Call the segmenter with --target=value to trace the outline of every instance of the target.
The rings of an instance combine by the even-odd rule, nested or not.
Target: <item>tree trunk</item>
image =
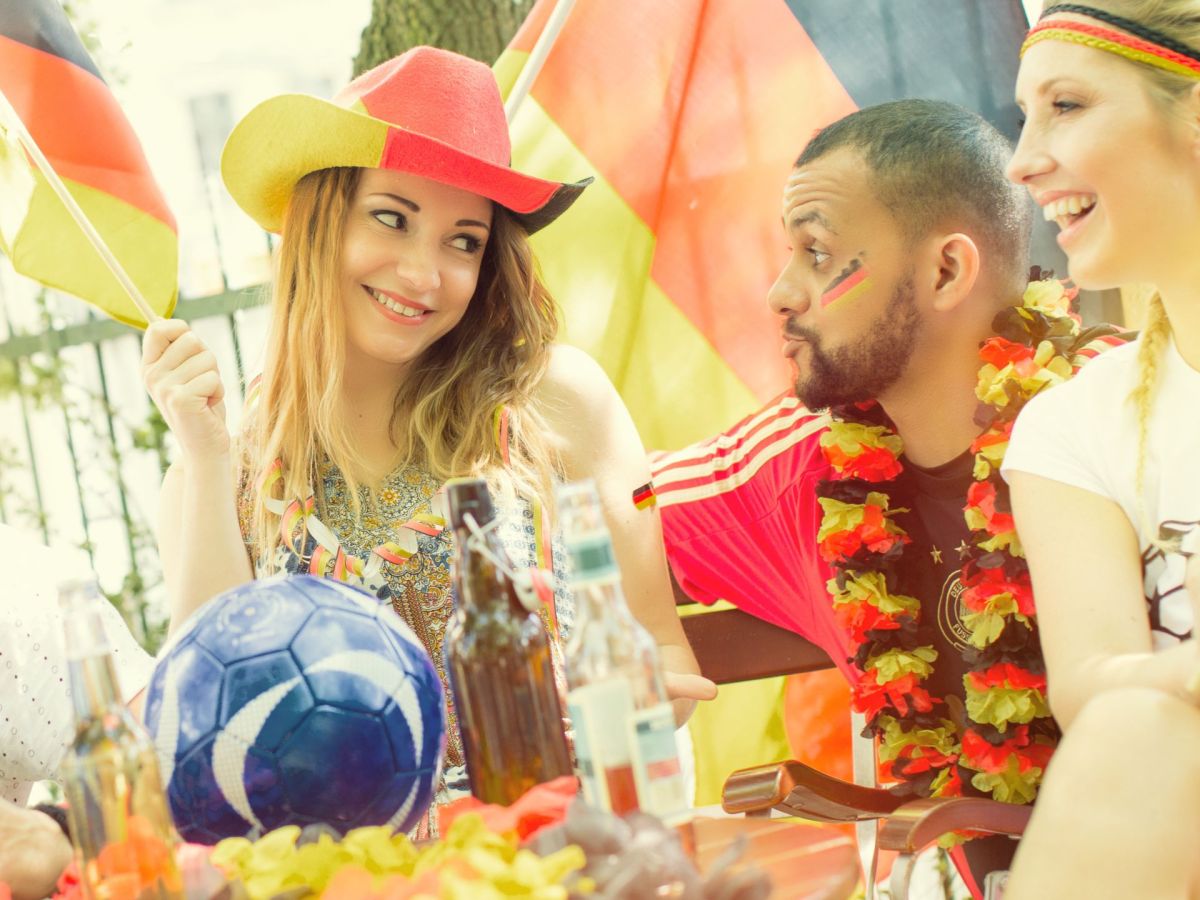
[[[505,48],[532,7],[535,0],[373,0],[371,20],[363,31],[359,52],[354,61],[354,70],[356,75],[414,46],[425,44],[455,51],[491,65]]]

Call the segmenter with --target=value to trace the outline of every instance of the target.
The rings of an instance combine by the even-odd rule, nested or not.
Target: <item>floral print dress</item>
[[[279,572],[336,577],[374,593],[381,601],[389,603],[425,646],[441,678],[447,701],[447,730],[444,766],[433,806],[437,807],[469,793],[464,756],[444,661],[443,644],[446,627],[454,608],[450,581],[454,536],[442,513],[442,484],[425,471],[410,466],[399,469],[384,479],[373,504],[365,487],[359,493],[361,514],[356,518],[349,487],[339,469],[327,462],[320,470],[320,516],[315,503],[291,505],[282,518],[293,539],[276,547],[272,563],[254,553],[256,578]],[[540,523],[532,505],[522,500],[507,503],[495,497],[498,528],[513,565],[518,569],[535,566],[541,556]],[[555,575],[555,618],[560,641],[565,641],[574,619],[574,606],[559,564],[566,558],[560,535],[555,535],[551,543]],[[243,537],[249,534],[253,497],[244,483],[238,500]],[[428,815],[413,833],[419,837],[436,837],[436,816]],[[555,661],[560,687],[564,684],[560,648],[556,648]]]

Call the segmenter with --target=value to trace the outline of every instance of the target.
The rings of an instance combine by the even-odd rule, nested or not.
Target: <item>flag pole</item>
[[[121,285],[135,306],[149,324],[162,318],[152,309],[66,187],[42,152],[2,90],[0,90],[0,121],[9,123],[19,142],[27,152],[98,254]]]
[[[511,124],[518,109],[528,94],[563,26],[569,13],[575,4],[575,0],[558,0],[525,65],[522,69],[505,103],[506,120]]]

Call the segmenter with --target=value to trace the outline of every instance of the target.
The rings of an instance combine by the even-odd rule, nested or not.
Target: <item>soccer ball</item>
[[[147,692],[145,722],[154,739],[175,825],[184,839],[209,845],[229,836],[256,835],[283,825],[325,823],[342,833],[363,825],[383,825],[408,832],[430,805],[440,772],[445,743],[445,707],[441,681],[424,647],[391,608],[368,593],[334,580],[300,576],[258,580],[221,594],[204,605],[162,651]]]

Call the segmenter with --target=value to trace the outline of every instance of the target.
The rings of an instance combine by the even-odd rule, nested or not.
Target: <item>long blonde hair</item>
[[[397,448],[396,464],[422,467],[438,480],[481,474],[502,490],[536,499],[551,509],[553,482],[562,469],[544,422],[532,401],[532,392],[546,370],[558,325],[556,305],[537,273],[526,233],[503,208],[496,207],[475,293],[458,325],[424,352],[397,387],[389,430]],[[268,509],[265,500],[302,501],[320,489],[318,471],[326,460],[345,476],[356,516],[362,513],[359,495],[366,468],[340,413],[346,348],[340,272],[344,223],[362,170],[335,167],[307,174],[294,188],[283,222],[273,291],[271,323],[258,399],[248,412],[240,443],[242,471],[253,503],[247,537],[258,559],[273,567],[274,548],[280,543],[280,516]],[[493,432],[494,414],[503,407],[510,418],[509,459],[503,460]],[[281,477],[271,486],[266,483],[277,460]]]
[[[1138,524],[1148,544],[1159,545],[1158,532],[1148,520],[1143,499],[1149,427],[1160,375],[1160,363],[1172,333],[1171,325],[1160,295],[1156,291],[1150,296],[1145,324],[1141,333],[1138,357],[1139,380],[1127,399],[1135,407],[1138,424],[1138,450],[1135,487],[1140,520]],[[1200,2],[1196,0],[1088,0],[1088,5],[1134,21],[1200,51]],[[1129,62],[1151,86],[1151,96],[1160,102],[1168,115],[1177,113],[1179,100],[1197,85],[1197,80],[1135,62]]]

